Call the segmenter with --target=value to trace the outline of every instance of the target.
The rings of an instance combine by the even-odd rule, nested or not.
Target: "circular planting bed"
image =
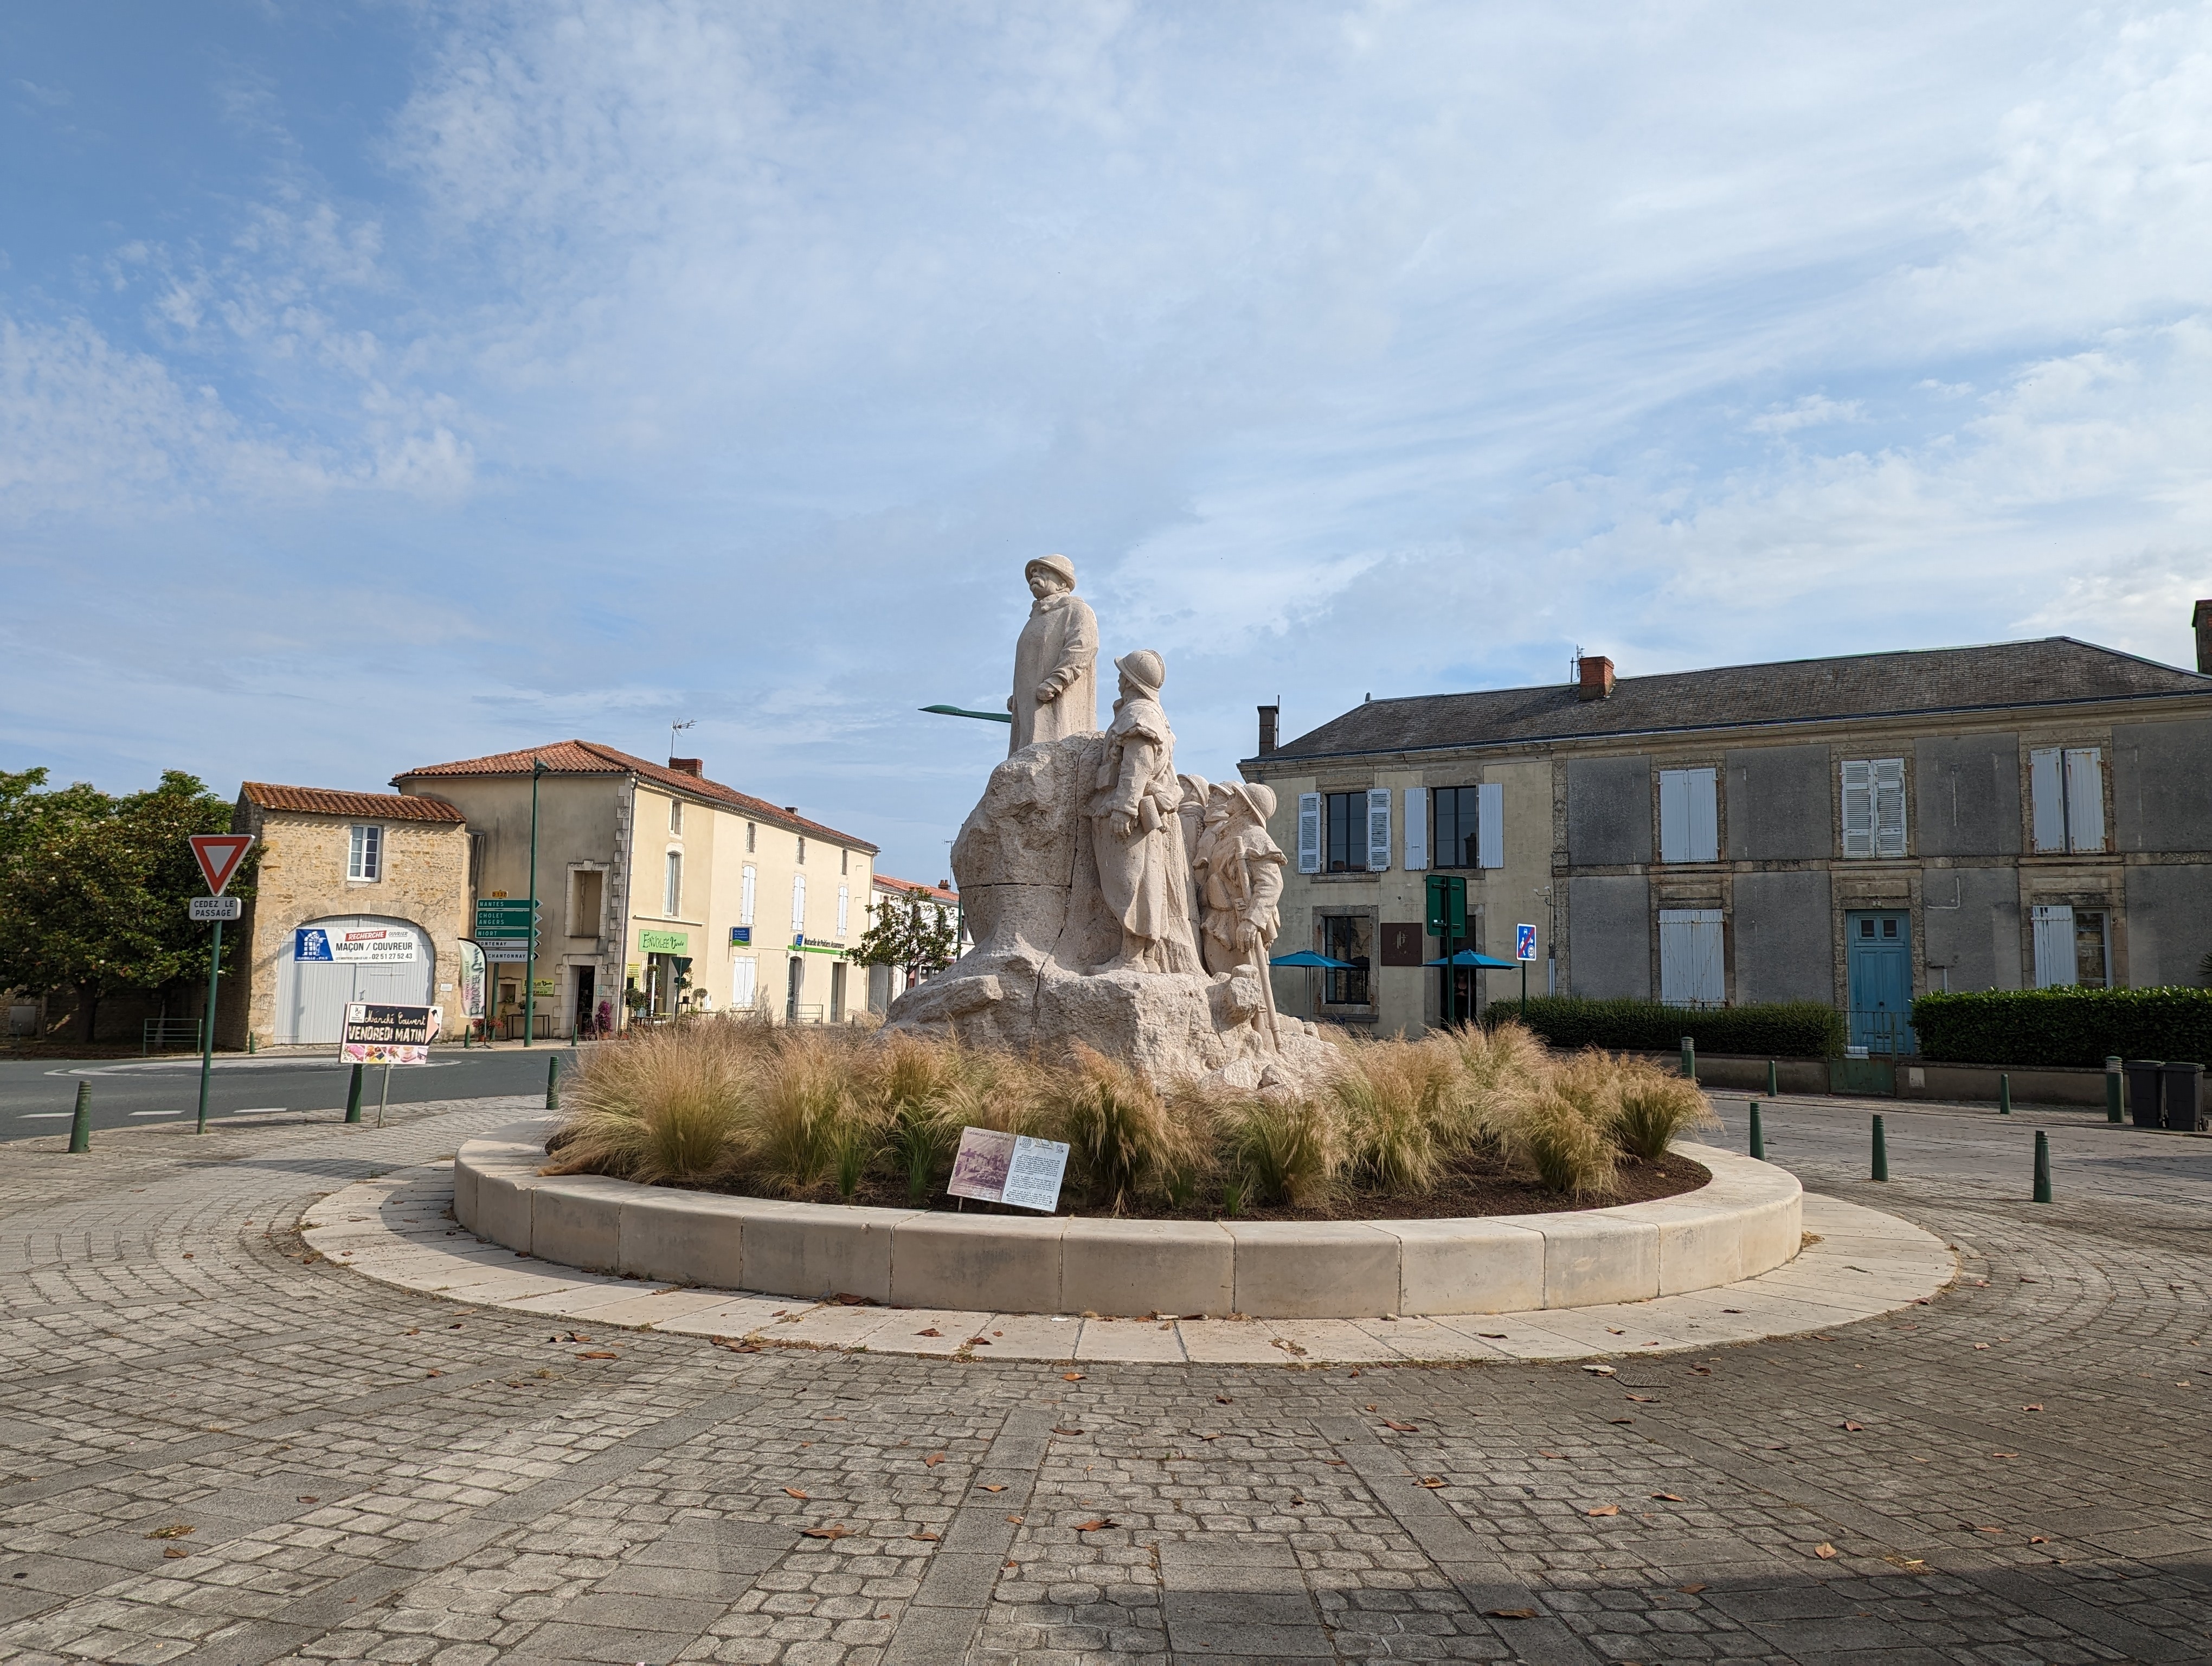
[[[1710,1174],[1694,1190],[1613,1207],[1470,1217],[1381,1219],[1164,1219],[950,1213],[937,1210],[785,1201],[647,1185],[600,1176],[546,1176],[548,1119],[515,1125],[465,1144],[455,1162],[455,1216],[465,1228],[517,1251],[569,1266],[663,1281],[812,1299],[842,1297],[893,1305],[1008,1312],[1319,1318],[1521,1311],[1637,1300],[1712,1287],[1762,1274],[1794,1257],[1802,1241],[1800,1185],[1788,1172],[1711,1146],[1680,1143],[1672,1153]]]

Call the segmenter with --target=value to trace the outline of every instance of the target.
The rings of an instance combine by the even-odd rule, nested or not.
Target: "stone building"
[[[532,749],[420,767],[394,777],[395,787],[452,805],[465,818],[470,845],[470,903],[530,895],[533,764],[544,766],[538,780],[537,880],[540,927],[536,965],[493,964],[491,1006],[501,1031],[519,1034],[526,976],[535,976],[538,1033],[555,1037],[690,1011],[759,1010],[787,1022],[845,1022],[866,1000],[843,954],[866,931],[876,846],[704,777],[700,759],[672,758],[665,767],[597,743],[569,739]]]
[[[875,909],[890,903],[902,910],[911,903],[920,903],[926,917],[934,921],[950,921],[959,931],[958,894],[947,885],[931,885],[877,873],[873,879],[871,919]],[[867,1006],[872,1012],[882,1014],[908,986],[905,968],[884,965],[869,966]]]
[[[1904,1018],[1917,994],[2076,983],[2128,987],[2196,982],[2212,942],[2212,604],[2197,605],[2200,668],[2193,673],[2065,637],[1975,648],[1869,654],[1616,679],[1610,660],[1586,657],[1569,684],[1367,702],[1284,746],[1273,745],[1273,708],[1262,708],[1261,749],[1243,771],[1278,788],[1277,840],[1296,855],[1278,952],[1307,946],[1354,964],[1352,970],[1275,974],[1284,1010],[1413,1034],[1440,1017],[1443,973],[1421,968],[1442,946],[1422,928],[1427,873],[1442,868],[1466,876],[1473,948],[1510,958],[1516,925],[1538,928],[1530,991],[1715,1005],[1812,999],[1850,1011],[1854,1043],[1911,1050]],[[1492,999],[1519,993],[1511,973],[1490,972]]]
[[[367,1000],[443,1006],[446,1033],[458,1037],[464,1022],[453,990],[460,939],[465,933],[469,843],[462,815],[450,805],[420,797],[247,782],[242,785],[231,826],[259,841],[259,867],[237,927],[246,945],[246,999],[227,989],[218,1006],[217,1041],[226,1047],[245,1047],[250,1031],[258,1044],[337,1043],[347,1002]]]

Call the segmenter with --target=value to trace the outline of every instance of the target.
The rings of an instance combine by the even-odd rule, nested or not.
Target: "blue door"
[[[1909,913],[1885,912],[1850,912],[1845,915],[1850,1044],[1866,1047],[1873,1055],[1895,1055],[1917,1052],[1909,1020],[1912,997]]]

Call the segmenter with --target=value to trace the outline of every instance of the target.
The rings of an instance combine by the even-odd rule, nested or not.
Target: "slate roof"
[[[2212,677],[2177,669],[2066,636],[1977,647],[1881,653],[1620,678],[1610,698],[1584,702],[1572,684],[1375,700],[1362,704],[1250,763],[1354,755],[1926,714],[1972,712],[2059,703],[2212,694]]]
[[[264,810],[345,816],[381,820],[408,820],[455,824],[465,823],[464,812],[447,803],[417,796],[296,787],[248,781],[241,784],[241,796]]]
[[[875,855],[879,848],[865,840],[815,822],[708,779],[665,767],[598,743],[570,739],[533,748],[416,768],[394,775],[392,784],[466,776],[531,775],[533,760],[543,760],[551,775],[635,775],[664,789],[682,793],[691,800],[721,806],[752,819]]]

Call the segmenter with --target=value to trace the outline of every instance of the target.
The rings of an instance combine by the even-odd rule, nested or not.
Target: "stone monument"
[[[1034,599],[1030,615],[1018,639],[1012,687],[1006,708],[1012,717],[1009,755],[1034,743],[1097,732],[1096,664],[1098,640],[1096,616],[1075,593],[1076,577],[1072,562],[1055,553],[1030,561],[1024,574]]]
[[[1125,1062],[1158,1089],[1190,1078],[1227,1091],[1310,1092],[1332,1075],[1338,1050],[1310,1023],[1276,1013],[1266,964],[1279,922],[1285,856],[1267,832],[1272,789],[1176,774],[1173,735],[1161,699],[1167,671],[1158,653],[1140,649],[1115,660],[1120,689],[1109,728],[1048,730],[1067,719],[1066,692],[1091,687],[1089,662],[1051,701],[1042,697],[1042,650],[1031,659],[1031,629],[1074,601],[1072,590],[1039,591],[1036,562],[1029,569],[1038,600],[1017,654],[1017,747],[992,775],[953,845],[952,866],[975,946],[954,964],[899,997],[888,1012],[886,1030],[957,1035],[963,1041],[1059,1058],[1077,1041]],[[1039,635],[1061,653],[1078,638],[1073,623]],[[1034,740],[1019,745],[1024,694],[1031,693]],[[1091,643],[1097,638],[1087,607],[1081,615]]]

